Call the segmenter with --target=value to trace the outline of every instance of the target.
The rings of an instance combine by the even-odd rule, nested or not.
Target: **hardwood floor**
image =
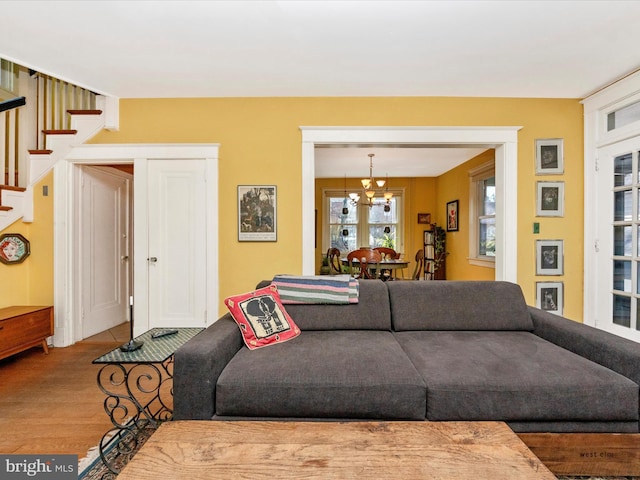
[[[42,348],[34,348],[0,361],[0,432],[0,453],[5,454],[19,453],[24,454],[77,454],[81,460],[89,449],[97,445],[103,434],[112,426],[102,406],[105,396],[98,388],[96,378],[99,366],[91,363],[95,358],[129,340],[129,327],[127,323],[66,348],[50,348],[48,356],[44,354]]]

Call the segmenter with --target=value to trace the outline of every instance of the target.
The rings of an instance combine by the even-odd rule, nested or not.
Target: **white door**
[[[148,254],[147,262],[148,272],[148,327],[173,327],[206,326],[207,263],[207,229],[206,160],[148,160]]]
[[[598,227],[597,241],[594,247],[596,259],[596,269],[595,274],[599,284],[595,304],[595,326],[627,338],[640,341],[640,138],[635,138],[598,149],[597,194],[596,223]]]
[[[81,168],[80,211],[80,251],[77,257],[80,261],[81,277],[81,295],[82,337],[86,338],[125,322],[128,316],[129,263],[129,201],[131,197],[131,176],[112,169],[108,170],[85,166]]]

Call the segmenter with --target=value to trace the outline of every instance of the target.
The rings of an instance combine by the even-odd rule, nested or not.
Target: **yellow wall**
[[[259,280],[272,277],[275,272],[300,273],[302,264],[301,231],[301,126],[523,126],[518,135],[518,226],[519,244],[518,279],[529,303],[535,302],[534,236],[531,229],[535,216],[535,186],[534,143],[535,138],[565,138],[565,175],[552,178],[566,181],[565,218],[541,219],[541,238],[565,238],[565,312],[570,318],[582,319],[582,252],[583,128],[582,107],[578,99],[454,98],[448,97],[357,97],[352,98],[199,98],[177,99],[123,99],[120,103],[120,132],[100,132],[92,143],[220,143],[219,192],[221,298],[252,289]],[[261,184],[278,185],[278,241],[274,243],[237,243],[236,189],[238,184]],[[37,295],[34,289],[44,289],[43,295],[52,298],[50,271],[44,268],[38,275],[42,275],[43,288],[30,283],[28,296],[21,292],[21,301],[26,301]],[[39,228],[43,234],[53,227],[49,225],[37,226],[37,222],[53,223],[50,216],[39,216],[30,228]],[[25,281],[9,268],[3,268],[11,273],[4,282]],[[13,303],[5,294],[0,294],[0,303]]]
[[[53,174],[50,173],[34,187],[34,222],[30,224],[19,221],[6,228],[2,233],[20,233],[29,241],[31,253],[22,263],[14,265],[0,264],[0,308],[12,305],[53,305]],[[49,195],[45,198],[41,192],[44,185],[49,186]]]
[[[452,231],[446,232],[446,250],[448,254],[446,260],[446,274],[448,280],[495,280],[495,269],[469,264],[469,170],[479,166],[495,158],[495,150],[489,150],[450,171],[438,177],[437,214],[434,220],[446,230],[447,221],[446,210],[446,204],[451,201],[458,200],[458,231]]]

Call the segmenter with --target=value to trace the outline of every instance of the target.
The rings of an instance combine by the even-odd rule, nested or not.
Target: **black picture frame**
[[[459,200],[455,200],[447,203],[446,206],[447,230],[448,232],[459,231]]]

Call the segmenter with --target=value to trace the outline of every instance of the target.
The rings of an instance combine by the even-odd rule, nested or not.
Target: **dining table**
[[[380,278],[384,280],[390,280],[395,278],[395,270],[399,270],[407,268],[409,264],[409,260],[395,259],[384,259],[380,262],[369,264],[369,270],[372,276]],[[349,266],[348,258],[342,256],[341,263],[345,266]],[[351,263],[355,266],[359,264],[358,259],[353,259]],[[379,268],[380,272],[377,276],[375,273],[377,268]],[[384,275],[384,271],[391,271],[389,275]]]

